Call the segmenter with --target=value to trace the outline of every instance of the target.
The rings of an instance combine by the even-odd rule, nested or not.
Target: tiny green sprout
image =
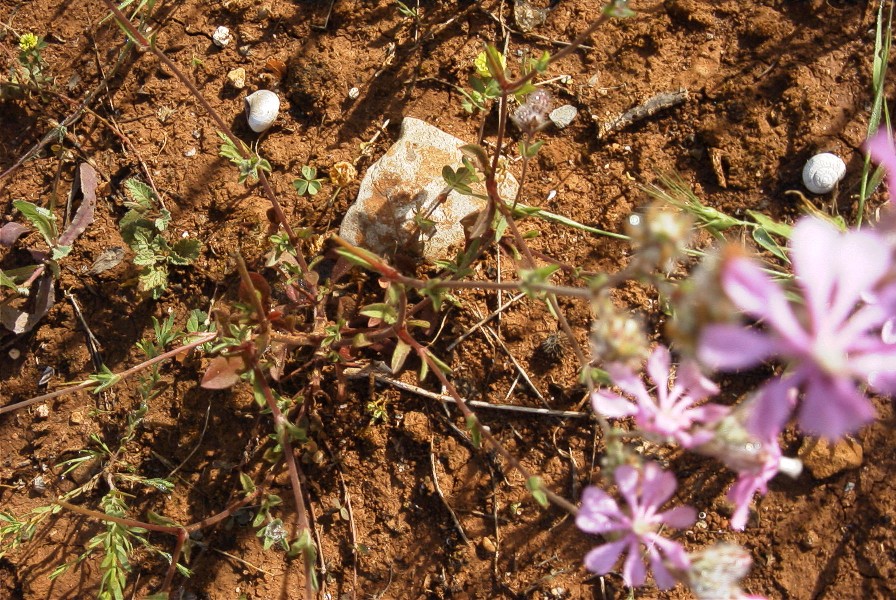
[[[317,177],[317,168],[306,165],[301,168],[301,177],[293,181],[293,186],[300,196],[304,195],[315,196],[320,190],[325,179]]]

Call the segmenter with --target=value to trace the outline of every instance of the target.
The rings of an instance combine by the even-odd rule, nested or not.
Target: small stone
[[[798,452],[799,457],[815,479],[825,479],[841,472],[861,466],[863,459],[863,449],[858,442],[850,438],[845,438],[832,445],[826,440],[819,438],[806,438]]]
[[[810,550],[816,548],[820,542],[820,538],[817,532],[813,530],[808,530],[801,538],[799,543],[801,547],[805,550]]]
[[[227,46],[233,39],[229,29],[224,26],[219,26],[215,31],[212,36],[213,43],[218,47],[223,48]]]
[[[570,125],[577,115],[578,111],[575,106],[567,104],[559,107],[550,112],[549,118],[557,128],[562,129]]]
[[[228,85],[237,90],[243,90],[246,84],[246,72],[244,68],[240,67],[228,72],[226,76]]]
[[[483,551],[489,554],[494,554],[496,551],[496,547],[494,542],[487,536],[482,538],[480,545]]]
[[[84,419],[84,414],[79,411],[75,411],[71,413],[69,421],[71,425],[79,425],[83,423]]]
[[[46,419],[49,415],[49,407],[45,404],[39,404],[35,409],[35,416],[42,419]]]
[[[192,147],[184,152],[184,156],[188,158],[195,156],[197,153],[197,149],[194,147]]]
[[[9,350],[8,355],[11,360],[17,360],[21,355],[21,351],[15,348],[13,348]]]
[[[447,186],[441,172],[446,165],[456,169],[462,166],[463,155],[459,149],[465,142],[419,119],[404,117],[399,138],[379,160],[368,168],[361,182],[357,198],[344,217],[339,235],[348,242],[390,259],[395,258],[436,260],[453,258],[457,249],[465,244],[465,219],[474,220],[486,203],[481,199],[454,191],[442,196]],[[515,197],[518,183],[511,174],[502,174],[498,179],[498,192],[505,201]],[[474,194],[481,195],[486,193],[482,182],[470,185]]]
[[[358,87],[353,87],[349,89],[348,94],[348,98],[352,100],[354,100],[358,98],[360,94],[360,91]]]

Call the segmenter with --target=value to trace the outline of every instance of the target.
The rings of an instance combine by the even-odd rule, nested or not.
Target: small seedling
[[[316,168],[306,165],[301,168],[301,177],[293,181],[293,187],[300,196],[304,195],[315,196],[321,189],[324,178],[318,178]]]
[[[124,183],[131,201],[124,203],[129,209],[119,224],[123,239],[135,253],[133,263],[141,268],[139,275],[140,288],[154,299],[160,298],[168,286],[169,266],[184,266],[192,264],[198,256],[202,244],[197,240],[183,237],[171,245],[162,234],[167,230],[171,217],[170,212],[160,206],[159,200],[152,188],[135,179],[129,179]]]
[[[238,149],[234,141],[230,137],[219,131],[218,134],[222,141],[219,152],[219,155],[229,160],[234,164],[238,166],[240,174],[238,180],[239,183],[245,183],[248,179],[259,180],[259,171],[271,173],[272,168],[270,163],[255,152],[249,152],[245,145],[241,141],[240,143],[248,157]]]
[[[35,87],[39,89],[44,86],[52,83],[52,79],[45,71],[46,63],[41,53],[46,46],[44,38],[30,32],[22,35],[19,39],[19,49],[18,62],[26,74],[27,82]],[[13,76],[13,81],[20,81],[21,77],[18,77],[14,69]]]

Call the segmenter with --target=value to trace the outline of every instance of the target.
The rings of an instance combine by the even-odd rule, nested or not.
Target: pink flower
[[[583,491],[582,505],[576,518],[576,525],[584,531],[605,536],[612,540],[591,550],[584,559],[585,565],[593,573],[604,574],[611,570],[622,553],[627,552],[622,575],[627,586],[636,587],[643,585],[646,578],[646,568],[641,559],[641,545],[646,546],[648,558],[658,587],[665,589],[673,586],[676,580],[669,571],[667,564],[675,571],[684,572],[689,568],[689,560],[683,547],[678,543],[658,535],[657,531],[664,526],[680,529],[688,527],[696,521],[695,510],[688,506],[679,506],[665,512],[657,511],[673,494],[677,484],[673,475],[663,471],[656,463],[648,462],[640,470],[628,465],[618,467],[615,472],[615,479],[620,493],[627,503],[627,510],[622,510],[614,499],[598,487],[590,486]]]
[[[887,183],[891,196],[891,201],[893,201],[896,190],[896,147],[893,140],[892,134],[885,128],[881,128],[877,133],[866,141],[864,146],[872,160],[885,169],[887,176]]]
[[[749,428],[763,439],[774,439],[784,426],[798,400],[792,389],[803,390],[797,418],[802,429],[834,439],[856,430],[876,415],[871,403],[857,387],[857,383],[867,383],[884,393],[896,392],[896,344],[888,344],[880,329],[896,314],[893,290],[879,289],[893,269],[891,251],[883,238],[870,230],[839,232],[834,226],[815,218],[804,218],[793,229],[790,252],[801,302],[791,302],[783,289],[752,260],[742,257],[729,258],[722,270],[722,286],[727,296],[746,314],[765,323],[766,331],[761,332],[732,325],[710,325],[700,339],[698,355],[702,361],[718,369],[733,370],[754,366],[775,355],[789,362],[789,371],[764,386]]]
[[[665,346],[657,346],[648,359],[647,372],[656,388],[656,399],[649,393],[641,379],[626,366],[616,363],[608,365],[607,369],[614,384],[624,392],[634,397],[635,402],[607,390],[595,390],[591,396],[593,409],[606,417],[615,418],[634,416],[635,423],[644,433],[658,437],[660,442],[674,440],[686,448],[706,442],[708,434],[699,434],[696,438],[690,429],[696,424],[707,424],[722,418],[728,411],[727,407],[710,403],[700,406],[693,405],[719,392],[717,386],[701,374],[696,364],[690,361],[685,362],[679,367],[675,381],[670,390],[670,352]]]

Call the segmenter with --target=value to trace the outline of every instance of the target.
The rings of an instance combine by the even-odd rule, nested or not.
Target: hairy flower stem
[[[190,78],[178,68],[174,62],[170,59],[138,30],[111,0],[103,0],[104,4],[111,10],[120,26],[126,31],[128,36],[141,48],[148,49],[179,79],[196,99],[221,132],[229,139],[240,154],[245,159],[251,158],[243,143],[231,130],[217,112],[205,98]],[[291,242],[296,249],[296,258],[303,273],[307,275],[311,272],[303,255],[298,249],[299,238],[289,223],[281,206],[263,171],[259,170],[258,174],[260,183],[273,209],[278,222],[283,227]]]
[[[456,405],[465,419],[474,420],[478,423],[478,418],[466,403],[452,383],[447,379],[437,363],[433,360],[427,348],[418,343],[405,328],[397,331],[399,339],[412,347],[420,358],[427,363],[430,369],[436,376],[454,400]],[[518,461],[491,433],[487,427],[480,427],[481,437],[493,448],[514,468],[528,481],[534,481],[534,475]],[[540,490],[544,493],[548,500],[574,516],[578,513],[578,507],[541,484]]]
[[[215,331],[198,336],[188,343],[153,358],[140,363],[120,373],[115,374],[116,382],[126,379],[155,364],[182,353],[187,352],[212,340],[218,335]],[[89,390],[97,385],[97,381],[89,380],[76,385],[10,405],[0,407],[0,414],[17,410],[41,402],[82,390]]]

